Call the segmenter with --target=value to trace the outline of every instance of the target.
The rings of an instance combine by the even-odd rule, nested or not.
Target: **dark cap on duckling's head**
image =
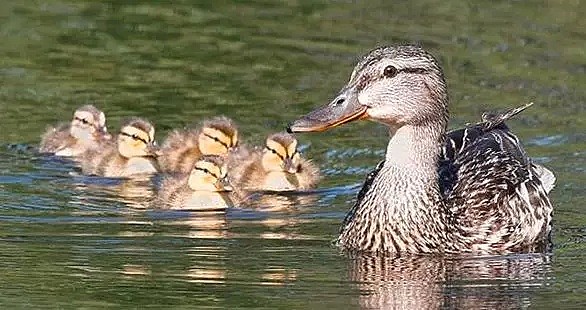
[[[204,120],[203,127],[213,128],[218,130],[224,133],[229,136],[237,136],[238,134],[237,126],[233,120],[227,117],[223,116],[218,116],[205,121]]]
[[[285,132],[279,132],[277,133],[271,134],[271,135],[267,137],[267,141],[273,141],[281,145],[286,148],[288,148],[291,144],[295,144],[295,148],[297,144],[297,140],[296,137],[292,134]]]

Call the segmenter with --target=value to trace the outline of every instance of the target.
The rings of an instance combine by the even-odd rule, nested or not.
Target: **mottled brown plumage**
[[[238,131],[234,122],[230,119],[226,117],[221,116],[210,119],[204,122],[201,128],[195,129],[175,130],[170,133],[163,144],[160,152],[159,161],[162,171],[172,173],[189,173],[197,160],[203,155],[216,155],[225,156],[237,149],[238,143]]]
[[[209,155],[204,155],[195,163],[189,174],[183,174],[169,175],[162,181],[158,196],[158,206],[162,208],[189,210],[199,210],[222,209],[233,206],[234,202],[234,198],[231,193],[232,189],[227,176],[227,167],[223,158],[219,156]]]
[[[386,157],[367,178],[355,204],[344,221],[337,244],[346,250],[391,254],[404,253],[460,253],[465,252],[487,254],[542,250],[548,245],[551,229],[552,206],[546,193],[553,187],[554,175],[543,167],[534,164],[526,154],[516,136],[504,125],[504,121],[521,111],[524,107],[498,114],[484,114],[482,122],[446,134],[448,115],[448,93],[442,70],[433,56],[421,48],[413,46],[380,47],[367,54],[356,66],[348,83],[331,103],[312,112],[292,124],[290,130],[299,132],[320,131],[359,119],[369,119],[385,124],[393,134],[387,147]]]
[[[108,133],[106,127],[106,119],[104,113],[92,105],[84,105],[75,111],[71,122],[67,124],[63,124],[48,127],[45,133],[42,135],[39,150],[42,153],[49,153],[61,156],[78,156],[88,150],[94,148],[111,139],[111,137]]]
[[[247,160],[240,162],[236,162],[232,163],[230,169],[233,176],[235,186],[240,190],[255,191],[265,190],[270,191],[305,190],[310,189],[315,187],[320,179],[319,168],[309,161],[301,157],[297,149],[297,140],[293,135],[286,133],[277,133],[271,135],[267,138],[263,149],[253,151]]]
[[[155,155],[157,150],[154,138],[155,127],[149,122],[143,119],[137,118],[131,118],[123,123],[116,142],[112,141],[103,145],[98,149],[94,149],[84,153],[81,157],[81,166],[83,174],[111,177],[129,177],[135,175],[154,173],[158,171],[158,166]]]

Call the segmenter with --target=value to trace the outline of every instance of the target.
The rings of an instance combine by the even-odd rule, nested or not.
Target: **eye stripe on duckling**
[[[290,154],[286,148],[280,143],[276,141],[271,140],[267,140],[266,142],[266,146],[265,146],[268,150],[272,152],[278,156],[283,160],[287,159],[285,158],[289,158],[294,154]]]
[[[121,129],[120,135],[129,137],[133,139],[133,140],[137,140],[142,142],[146,144],[148,144],[152,141],[150,133],[148,134],[145,132],[135,127],[131,126],[126,126]],[[151,130],[154,136],[154,130],[155,129]]]
[[[201,171],[214,177],[219,180],[222,176],[222,172],[220,168],[216,165],[213,163],[205,161],[199,161],[194,168],[194,170]]]
[[[233,138],[232,138],[228,135],[222,131],[217,129],[208,127],[204,127],[202,131],[203,135],[219,143],[227,149],[229,149],[234,146],[233,145]]]

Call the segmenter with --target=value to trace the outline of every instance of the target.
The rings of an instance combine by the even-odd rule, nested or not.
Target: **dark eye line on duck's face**
[[[422,74],[428,73],[429,70],[425,69],[426,68],[415,67],[397,68],[392,65],[389,65],[384,68],[382,76],[391,78],[394,77],[400,73]]]
[[[121,132],[120,134],[124,136],[130,137],[130,138],[134,140],[138,140],[144,143],[144,144],[148,144],[148,141],[142,138],[135,134],[132,134],[132,135],[125,132]]]
[[[223,146],[228,150],[230,149],[230,146],[226,143],[225,143],[218,138],[208,134],[204,133],[204,137],[205,136],[219,143]]]
[[[366,86],[376,81],[386,78],[393,78],[400,73],[423,74],[428,74],[429,70],[422,68],[401,68],[396,70],[392,76],[386,76],[384,72],[379,76],[374,75],[371,73],[365,73],[360,76],[356,86],[357,91],[360,91],[366,88]],[[386,68],[390,66],[384,67]]]

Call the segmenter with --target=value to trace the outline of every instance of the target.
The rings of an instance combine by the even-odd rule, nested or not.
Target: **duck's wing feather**
[[[503,122],[529,106],[525,106],[499,114],[483,115],[483,122],[448,133],[439,164],[440,185],[445,201],[449,205],[454,218],[462,229],[463,239],[473,244],[490,248],[477,250],[491,250],[519,248],[534,244],[536,240],[543,240],[543,233],[549,234],[551,228],[542,226],[550,224],[552,208],[547,193],[555,179],[549,170],[540,170],[537,165],[533,164],[523,149],[517,137],[511,133]]]

